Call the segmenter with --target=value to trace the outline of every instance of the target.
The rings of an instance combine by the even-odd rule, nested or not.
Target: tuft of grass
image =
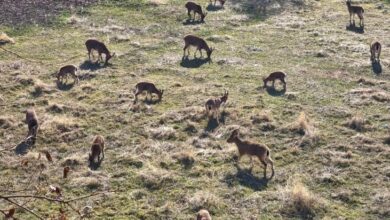
[[[320,210],[321,212],[324,208],[324,201],[312,192],[303,184],[299,178],[290,180],[290,183],[287,185],[285,202],[283,207],[284,211],[282,212],[288,212],[285,214],[293,216],[298,215],[305,219],[311,219],[315,217]]]
[[[171,157],[174,159],[175,159],[181,163],[185,168],[189,168],[193,165],[195,161],[194,154],[192,151],[183,151],[181,152],[176,154]]]
[[[16,126],[16,123],[13,118],[8,117],[0,116],[0,128],[5,129],[6,129]]]
[[[359,115],[355,115],[357,116],[354,116],[345,123],[343,124],[346,126],[350,128],[359,132],[362,132],[366,130],[367,128],[368,121],[366,119]]]
[[[146,171],[141,171],[138,176],[140,183],[148,189],[151,190],[158,190],[166,187],[170,187],[174,185],[177,181],[176,177],[170,172],[165,170],[153,167]]]
[[[177,135],[177,132],[171,127],[165,126],[161,126],[157,128],[153,128],[149,129],[149,131],[151,134],[153,138],[161,140],[165,140],[176,139]]]
[[[6,33],[0,33],[0,45],[3,44],[9,43],[14,44],[15,42],[15,40],[7,35]]]

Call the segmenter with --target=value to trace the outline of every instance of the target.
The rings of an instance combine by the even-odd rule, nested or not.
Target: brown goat
[[[361,27],[364,26],[364,15],[363,17],[364,9],[360,6],[352,6],[350,0],[347,0],[346,3],[350,16],[350,23],[352,24],[351,16],[352,18],[353,16],[353,25],[355,25],[355,18],[354,20],[355,14],[359,17],[360,21],[360,25]]]
[[[272,86],[274,87],[275,80],[277,80],[277,79],[281,81],[284,85],[284,89],[286,89],[286,83],[284,79],[285,79],[286,75],[285,73],[281,72],[277,71],[279,72],[274,72],[269,75],[268,77],[263,79],[264,84],[264,88],[267,87],[267,83],[268,81],[272,81]]]
[[[136,85],[134,93],[135,94],[135,98],[134,102],[135,104],[138,98],[138,95],[145,91],[147,92],[147,94],[146,99],[149,94],[152,100],[152,94],[157,94],[159,100],[161,101],[164,90],[160,90],[156,88],[156,87],[153,83],[145,82],[141,82]]]
[[[377,41],[372,43],[370,48],[371,56],[371,60],[372,62],[379,61],[380,61],[381,48],[381,44]]]
[[[74,65],[68,65],[61,67],[58,73],[57,74],[57,78],[58,82],[62,82],[64,77],[66,78],[66,82],[68,78],[68,75],[71,75],[75,81],[75,83],[78,83],[79,81],[77,74],[77,72],[78,68]]]
[[[105,44],[99,41],[92,39],[90,39],[85,42],[85,46],[86,45],[88,51],[89,59],[91,59],[91,54],[92,50],[96,50],[98,53],[99,54],[98,61],[100,60],[103,61],[102,54],[105,54],[105,64],[108,64],[108,61],[116,54],[114,53],[111,55],[110,51],[108,50]]]
[[[191,18],[191,14],[190,14],[192,10],[194,12],[194,16],[193,20],[195,20],[196,14],[199,14],[200,16],[200,21],[203,22],[204,22],[204,18],[206,17],[207,13],[203,13],[201,6],[195,3],[190,1],[185,4],[186,9],[187,7],[187,12],[190,20]]]
[[[184,53],[183,57],[184,55],[185,57],[185,53],[188,48],[188,57],[189,55],[189,46],[193,46],[196,47],[196,51],[195,51],[194,55],[195,57],[198,50],[199,50],[202,57],[202,49],[206,51],[208,59],[211,59],[211,55],[213,51],[213,48],[209,48],[209,47],[205,41],[205,40],[196,36],[190,35],[188,35],[184,37],[185,45],[183,49]]]
[[[26,110],[26,122],[28,126],[28,131],[29,129],[26,139],[30,138],[34,139],[33,140],[34,143],[37,135],[37,134],[39,126],[39,122],[35,111],[33,108]]]
[[[223,7],[226,1],[226,0],[214,0],[214,6],[215,6],[217,1],[219,2],[222,7]],[[210,4],[212,4],[212,0],[210,0]]]
[[[240,160],[242,156],[246,154],[246,155],[250,156],[251,162],[253,168],[252,157],[252,156],[256,156],[261,162],[264,166],[264,178],[266,178],[266,175],[267,165],[270,164],[272,168],[272,174],[271,179],[274,175],[274,168],[272,159],[270,157],[270,152],[269,148],[265,145],[261,144],[257,144],[247,141],[243,141],[238,137],[239,133],[239,129],[235,129],[230,136],[227,141],[229,143],[235,143],[237,146],[239,153],[239,157],[238,161]]]
[[[220,114],[219,109],[222,104],[226,103],[229,94],[226,90],[224,94],[224,95],[219,98],[211,99],[207,100],[205,104],[206,112],[206,113],[210,118],[210,112],[212,112],[212,113],[213,118],[216,114],[216,119],[219,120],[219,116]]]
[[[204,209],[201,209],[197,214],[197,218],[195,219],[200,220],[212,220],[212,219],[208,211]]]
[[[95,136],[95,137],[91,147],[91,154],[89,154],[89,160],[92,164],[92,162],[96,162],[96,158],[97,159],[99,163],[104,157],[104,147],[105,143],[104,138],[100,135],[99,135]],[[100,158],[100,156],[102,153],[102,158]]]

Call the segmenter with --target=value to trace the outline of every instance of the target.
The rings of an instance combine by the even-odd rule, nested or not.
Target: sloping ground
[[[40,24],[45,24],[52,23],[60,13],[67,12],[77,7],[81,7],[86,6],[93,3],[98,2],[98,0],[62,0],[58,1],[48,0],[16,0],[2,0],[0,3],[0,23],[4,25],[17,25]]]
[[[110,1],[84,9],[83,13],[67,15],[57,26],[20,29],[1,28],[17,42],[4,47],[27,59],[0,51],[0,146],[4,149],[20,142],[28,130],[23,122],[25,110],[33,105],[42,124],[36,146],[24,155],[16,155],[14,151],[1,151],[0,170],[0,196],[26,188],[42,195],[53,196],[49,191],[49,184],[61,187],[63,196],[70,198],[105,190],[119,191],[74,202],[76,207],[92,206],[91,219],[192,219],[200,208],[208,209],[215,219],[343,218],[350,219],[389,219],[390,195],[389,106],[390,94],[389,88],[390,46],[389,5],[376,1],[361,1],[366,16],[364,34],[348,30],[349,16],[345,4],[337,0],[302,1],[305,6],[290,4],[265,16],[238,9],[240,1],[227,2],[224,9],[209,11],[204,24],[187,24],[183,1],[138,1]],[[276,176],[269,181],[262,178],[263,170],[259,162],[250,170],[250,161],[246,156],[236,165],[237,151],[235,146],[226,142],[232,130],[240,128],[241,137],[269,145],[275,165]],[[215,50],[212,63],[182,60],[183,37],[188,34],[195,34],[205,38]],[[118,55],[111,60],[112,65],[102,68],[89,64],[84,43],[89,38],[101,39]],[[162,102],[133,104],[133,89],[136,83],[149,80],[165,90]],[[218,126],[204,115],[204,103],[208,98],[222,95],[225,89],[229,91],[229,100],[222,113],[223,122]],[[95,134],[102,134],[107,141],[104,161],[97,170],[90,170],[87,160],[92,140]],[[80,84],[58,87],[52,74],[63,64],[74,64],[80,67]],[[287,72],[287,92],[280,92],[281,85],[276,82],[277,90],[262,88],[262,78],[277,69]],[[382,42],[381,74],[374,74],[369,58],[369,43],[375,39]],[[47,218],[58,214],[60,207],[43,201],[33,202],[24,199],[28,207]],[[53,164],[38,154],[45,149],[52,154]],[[22,219],[32,217],[26,211],[17,208],[16,216]],[[66,165],[72,169],[68,179],[62,179],[62,170]],[[12,206],[0,200],[0,210],[7,210]],[[65,209],[65,215],[78,217],[71,209]],[[207,7],[208,1],[204,0],[201,5]]]

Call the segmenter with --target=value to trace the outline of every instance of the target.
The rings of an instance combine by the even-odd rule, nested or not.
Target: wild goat
[[[217,1],[220,3],[221,7],[223,7],[226,1],[226,0],[214,0],[214,6],[215,6]],[[210,0],[210,4],[212,4],[212,0]]]
[[[184,53],[183,57],[184,55],[185,57],[185,53],[188,48],[188,57],[189,55],[189,46],[193,46],[196,47],[196,51],[195,51],[194,55],[195,57],[198,50],[199,50],[202,57],[202,49],[206,51],[208,59],[211,59],[211,55],[213,51],[213,48],[209,48],[209,47],[205,41],[205,40],[196,36],[190,35],[188,35],[184,37],[185,45],[183,49]]]
[[[164,91],[162,90],[158,90],[154,84],[153,83],[145,82],[141,82],[136,85],[134,93],[135,94],[135,98],[134,102],[135,104],[138,98],[138,95],[145,91],[147,92],[147,94],[146,99],[149,94],[152,100],[152,94],[157,94],[158,96],[159,101],[161,101],[162,97]]]
[[[80,82],[79,81],[78,77],[76,73],[77,73],[78,69],[76,66],[72,65],[68,65],[61,67],[58,73],[57,74],[57,81],[62,82],[64,77],[65,77],[67,82],[68,76],[69,75],[71,75],[76,83]]]
[[[263,78],[264,86],[265,89],[267,87],[267,83],[268,81],[272,81],[272,86],[274,87],[275,80],[277,80],[277,79],[281,81],[284,85],[284,90],[286,87],[286,83],[284,79],[285,79],[286,75],[285,73],[281,72],[274,72],[270,74],[267,78]]]
[[[32,108],[33,109],[28,109],[26,112],[26,122],[28,126],[28,131],[29,129],[26,139],[32,138],[34,144],[36,138],[39,126],[39,123],[38,118],[34,109]]]
[[[103,61],[102,54],[105,54],[105,64],[108,64],[108,61],[116,54],[114,53],[111,55],[110,51],[109,51],[104,43],[98,41],[93,39],[90,39],[86,41],[85,44],[87,48],[89,57],[89,60],[91,60],[91,54],[92,50],[96,50],[98,53],[99,54],[98,61],[100,60]]]
[[[212,219],[208,211],[204,209],[202,209],[197,213],[197,216],[196,220],[212,220]]]
[[[210,118],[210,112],[212,112],[212,113],[213,118],[216,114],[216,119],[219,120],[219,116],[220,114],[219,109],[221,105],[222,104],[226,103],[226,102],[228,98],[228,94],[229,94],[226,90],[223,96],[219,98],[211,99],[207,100],[205,104],[206,112],[206,113]]]
[[[350,16],[350,22],[352,25],[351,17],[353,17],[353,25],[355,25],[355,18],[354,20],[355,14],[359,17],[360,21],[360,25],[361,27],[364,26],[364,16],[363,18],[364,9],[360,6],[352,6],[350,0],[347,0],[346,3]]]
[[[381,49],[381,45],[378,41],[372,43],[370,48],[371,56],[371,60],[372,62],[379,61],[380,59]]]
[[[253,168],[252,157],[253,156],[257,156],[258,158],[265,167],[264,168],[264,178],[266,178],[266,175],[267,165],[270,164],[272,168],[272,174],[271,179],[274,175],[274,171],[273,162],[271,158],[270,157],[270,152],[269,148],[265,145],[261,144],[257,144],[247,141],[243,141],[238,137],[239,133],[239,129],[235,129],[230,136],[227,141],[229,143],[235,143],[237,146],[239,153],[239,157],[238,161],[240,160],[242,156],[246,154],[246,155],[250,156],[250,158]]]
[[[104,147],[105,143],[104,138],[100,135],[99,135],[95,136],[95,137],[91,147],[91,154],[89,154],[89,161],[92,163],[96,162],[96,158],[98,161],[97,160],[98,164],[104,157]],[[100,156],[102,153],[102,158],[100,158]]]
[[[204,18],[206,17],[207,13],[203,13],[201,6],[193,2],[187,2],[185,5],[185,6],[187,9],[188,15],[190,20],[191,18],[191,14],[190,14],[192,10],[194,12],[194,16],[193,20],[195,20],[196,14],[196,13],[200,15],[200,21],[203,22],[204,22]]]

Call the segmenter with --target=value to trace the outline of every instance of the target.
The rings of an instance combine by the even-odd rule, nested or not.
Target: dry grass
[[[191,151],[183,151],[173,155],[172,158],[178,160],[183,166],[187,168],[191,167],[194,163],[195,162],[194,153]]]
[[[195,212],[201,209],[206,209],[212,211],[217,209],[224,205],[223,201],[212,193],[212,192],[205,190],[201,190],[203,191],[198,191],[192,196],[186,199],[186,203],[190,206],[188,207]]]
[[[285,195],[285,202],[283,208],[283,212],[287,212],[293,216],[298,215],[306,219],[310,219],[315,218],[316,214],[324,208],[324,201],[320,198],[311,192],[299,179],[291,178],[286,188]]]
[[[355,115],[357,116],[354,116],[345,123],[343,124],[346,126],[350,128],[359,132],[362,132],[366,130],[369,122],[361,116],[359,115]]]
[[[388,145],[382,143],[388,136],[388,69],[390,61],[386,56],[382,56],[383,75],[373,75],[369,60],[368,42],[376,37],[384,45],[389,45],[388,30],[374,28],[386,26],[389,14],[377,9],[373,0],[364,0],[363,6],[368,9],[367,27],[364,34],[356,34],[343,28],[349,20],[345,5],[335,1],[304,1],[314,7],[291,7],[278,0],[270,2],[281,2],[281,9],[271,8],[267,15],[254,12],[251,7],[252,0],[228,0],[223,9],[208,12],[205,24],[182,25],[188,18],[182,1],[172,0],[153,1],[145,0],[103,0],[99,5],[63,12],[54,10],[60,16],[58,25],[34,26],[23,28],[5,27],[0,29],[15,38],[16,43],[4,46],[29,60],[20,59],[11,53],[0,52],[0,149],[11,146],[25,137],[27,129],[23,122],[25,109],[34,105],[41,123],[37,145],[29,150],[29,155],[16,156],[14,151],[1,151],[0,187],[7,190],[20,190],[27,186],[32,175],[37,175],[32,183],[58,185],[64,190],[64,198],[77,197],[105,189],[119,190],[103,199],[92,197],[75,203],[75,207],[93,206],[89,219],[191,219],[201,207],[209,210],[215,219],[297,219],[308,218],[385,219],[388,196],[380,196],[378,189],[389,189]],[[239,128],[243,139],[259,141],[270,146],[277,173],[272,181],[262,180],[262,169],[257,165],[251,173],[247,167],[249,158],[245,157],[242,166],[236,166],[237,147],[225,141],[235,128]],[[211,64],[193,60],[193,48],[188,62],[182,59],[183,37],[190,33],[204,37],[216,49]],[[111,51],[117,53],[108,66],[89,64],[84,43],[87,38],[95,38],[105,42]],[[166,90],[161,102],[144,101],[144,96],[134,105],[132,89],[137,82],[151,81]],[[219,96],[224,89],[229,89],[230,95],[219,124],[205,117],[204,101],[209,97]],[[108,140],[103,163],[95,171],[88,168],[88,156],[93,134],[102,134]],[[59,86],[52,75],[63,63],[80,65],[80,84]],[[261,78],[276,70],[288,71],[287,92],[262,88]],[[341,125],[358,112],[372,122],[372,129],[365,130],[364,135]],[[29,202],[28,207],[48,218],[60,207],[46,202]],[[49,163],[44,156],[38,160],[36,154],[45,148],[53,155],[53,163]],[[293,173],[309,173],[304,181],[290,182]],[[30,219],[31,215],[18,209],[16,215],[17,219]],[[70,167],[71,173],[67,179],[62,178],[63,167]],[[69,219],[79,218],[78,214],[66,209]],[[331,198],[335,200],[327,207],[321,198]],[[210,0],[198,0],[202,6],[207,6]],[[20,166],[22,159],[29,159],[28,165]],[[41,10],[33,10],[35,16],[42,16]],[[383,54],[389,54],[389,47],[383,47]],[[0,200],[0,210],[6,210],[4,203]],[[14,5],[19,1],[6,0]],[[32,15],[28,9],[26,16]]]
[[[318,132],[315,128],[313,124],[314,123],[310,121],[305,112],[301,112],[295,122],[294,122],[286,127],[282,128],[282,132],[284,130],[288,130],[292,132],[296,133],[302,136],[301,140],[299,141],[298,146],[304,147],[305,146],[311,146],[315,144],[319,141],[320,138]]]
[[[148,189],[151,190],[158,190],[164,188],[170,188],[175,185],[177,181],[176,177],[172,172],[154,167],[150,166],[147,170],[141,171],[138,176],[140,183]]]
[[[149,129],[150,134],[151,132],[152,137],[156,139],[163,140],[175,139],[177,136],[176,130],[171,127],[165,126],[161,126],[157,128],[153,128]]]
[[[15,42],[15,40],[7,35],[6,33],[0,33],[0,45],[3,44],[9,43],[14,44]]]

